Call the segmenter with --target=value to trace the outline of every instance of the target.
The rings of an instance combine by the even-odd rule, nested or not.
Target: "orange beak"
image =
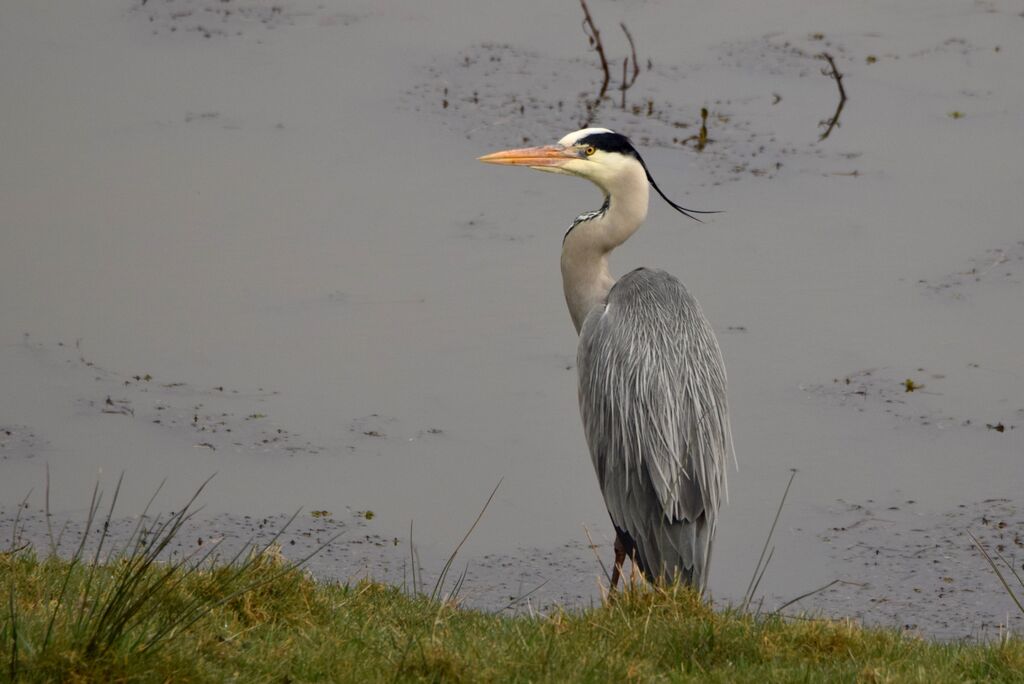
[[[556,167],[561,166],[569,160],[579,159],[575,152],[560,145],[555,144],[543,146],[505,150],[479,157],[478,160],[487,163],[506,165],[519,165],[533,167]]]

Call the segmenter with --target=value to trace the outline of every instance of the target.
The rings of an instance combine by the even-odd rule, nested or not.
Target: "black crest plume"
[[[669,199],[656,183],[645,162],[627,137],[611,131],[591,134],[579,140],[578,144],[590,145],[605,152],[614,152],[634,157],[640,163],[644,170],[648,181],[655,191],[673,208],[682,214],[701,223],[701,220],[691,214],[707,214],[722,213],[718,211],[704,211],[688,209]]]

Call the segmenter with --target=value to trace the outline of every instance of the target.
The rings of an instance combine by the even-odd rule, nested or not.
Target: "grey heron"
[[[694,219],[689,210],[671,201],[660,189],[628,137],[604,128],[588,128],[565,135],[557,144],[502,151],[480,157],[481,162],[519,166],[585,178],[597,185],[605,197],[600,209],[578,215],[562,239],[561,266],[565,299],[579,338],[577,357],[579,405],[586,438],[599,482],[616,534],[612,588],[616,588],[626,556],[649,581],[671,581],[676,578],[702,592],[706,585],[720,502],[726,491],[726,462],[734,455],[726,396],[726,373],[718,342],[697,301],[675,277],[661,270],[638,268],[615,280],[607,267],[609,254],[633,235],[647,216],[650,186],[676,210]]]

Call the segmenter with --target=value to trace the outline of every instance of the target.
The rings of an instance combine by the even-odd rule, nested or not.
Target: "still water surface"
[[[572,3],[392,3],[242,2],[232,15],[210,0],[125,2],[7,3],[0,9],[0,140],[0,424],[10,433],[0,446],[0,501],[7,516],[30,489],[35,510],[49,462],[56,513],[80,516],[97,476],[107,487],[124,470],[123,512],[137,512],[163,478],[162,505],[171,509],[216,471],[203,500],[207,516],[278,516],[298,509],[375,513],[364,525],[404,556],[410,520],[427,566],[453,548],[498,480],[502,486],[465,551],[467,558],[531,564],[532,577],[573,574],[566,596],[592,596],[597,565],[585,547],[583,524],[606,546],[611,532],[582,437],[575,399],[575,336],[562,300],[557,253],[572,217],[601,203],[593,187],[572,179],[483,167],[474,158],[505,146],[553,141],[579,126],[600,78]],[[711,581],[716,597],[741,597],[791,469],[798,468],[762,591],[788,598],[838,577],[856,580],[859,560],[827,535],[859,506],[877,506],[904,528],[1003,496],[1017,517],[1024,472],[1024,200],[1022,20],[1013,2],[808,3],[794,0],[762,7],[734,1],[692,6],[642,2],[592,4],[609,52],[621,59],[629,48],[615,26],[627,20],[643,67],[625,111],[605,102],[595,120],[634,137],[663,189],[686,206],[725,210],[699,226],[654,201],[648,223],[611,261],[615,273],[643,265],[671,270],[696,294],[716,329],[726,358],[739,471],[731,472]],[[838,128],[818,142],[839,95],[817,54],[833,54],[849,95]],[[697,131],[700,107],[708,107],[711,144],[701,153],[682,141]],[[865,545],[892,542],[884,524]],[[989,614],[1005,613],[994,591]]]

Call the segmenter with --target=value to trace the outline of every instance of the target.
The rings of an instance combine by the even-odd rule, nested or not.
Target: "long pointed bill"
[[[487,163],[506,165],[519,165],[533,167],[560,167],[568,161],[579,158],[574,152],[558,144],[542,146],[505,150],[479,157],[478,160]]]

